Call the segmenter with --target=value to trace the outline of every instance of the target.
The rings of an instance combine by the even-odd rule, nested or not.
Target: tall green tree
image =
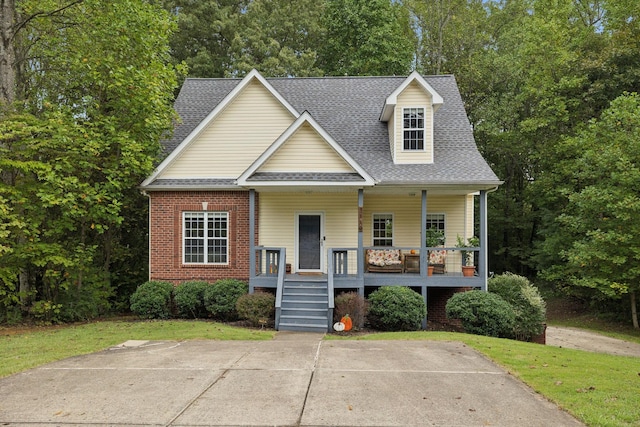
[[[241,15],[239,27],[231,44],[229,67],[226,71],[227,75],[243,75],[255,68],[263,74],[269,76],[295,77],[320,75],[321,71],[317,66],[318,50],[322,43],[323,29],[320,21],[325,5],[325,1],[309,0],[301,0],[293,2],[285,0],[253,0],[248,5],[245,12]]]
[[[552,250],[560,250],[562,263],[556,263],[545,272],[548,278],[582,289],[586,289],[598,299],[616,299],[629,294],[634,327],[638,328],[636,296],[640,289],[640,194],[637,189],[640,178],[640,96],[635,93],[622,95],[611,103],[610,107],[598,119],[593,121],[574,137],[568,138],[565,142],[568,153],[581,153],[570,169],[562,175],[574,177],[564,185],[563,195],[568,202],[556,221],[563,227],[562,239]]]
[[[537,271],[535,249],[546,221],[547,202],[553,206],[553,200],[546,200],[535,186],[544,172],[556,167],[558,144],[564,136],[574,134],[577,125],[597,115],[593,103],[586,101],[591,86],[587,70],[597,59],[603,44],[603,36],[594,20],[585,18],[588,14],[584,9],[587,5],[593,13],[594,2],[575,2],[568,0],[512,0],[497,2],[489,2],[485,6],[489,12],[485,30],[487,43],[483,53],[471,57],[472,69],[483,71],[463,78],[463,96],[467,101],[478,145],[485,156],[505,183],[491,199],[490,215],[493,220],[490,243],[493,254],[493,267],[498,271],[512,271],[532,277]]]
[[[185,63],[188,67],[190,77],[224,77],[232,67],[230,50],[234,40],[244,24],[242,22],[250,0],[162,0],[163,6],[176,18],[178,29],[170,38],[171,54],[177,63]]]
[[[403,3],[411,13],[412,24],[417,37],[416,66],[419,71],[428,74],[440,74],[447,73],[465,76],[473,71],[470,67],[473,56],[484,50],[489,40],[487,29],[488,10],[484,6],[484,0],[436,0],[432,1],[414,0],[405,0]]]
[[[633,92],[640,89],[640,64],[635,53],[640,47],[640,32],[637,24],[640,12],[637,2],[619,1],[602,1],[598,2],[580,2],[580,22],[593,30],[580,55],[582,59],[576,63],[576,71],[582,74],[585,83],[575,98],[580,114],[569,120],[575,129],[592,118],[598,118],[604,109],[609,107],[611,101],[627,91]],[[575,180],[573,164],[583,153],[577,146],[566,144],[563,138],[558,138],[557,143],[545,155],[548,160],[538,180],[531,186],[537,196],[540,213],[539,248],[533,259],[541,270],[548,271],[558,263],[558,252],[564,249],[567,239],[564,226],[554,220],[566,207],[568,201],[564,194],[573,189]]]
[[[15,25],[15,0],[0,0],[0,100],[6,103],[11,103],[15,100],[16,94],[16,71],[15,67],[16,59],[15,57],[16,53],[14,43],[14,39],[16,30]]]
[[[330,0],[323,16],[323,24],[326,29],[326,38],[320,51],[318,65],[327,75],[406,75],[411,71],[414,58],[415,35],[411,29],[408,10],[399,3],[388,0]]]
[[[16,6],[15,46],[24,62],[17,86],[23,88],[12,106],[7,105],[1,110],[0,169],[3,179],[0,185],[0,217],[8,248],[0,257],[0,287],[9,293],[14,292],[19,277],[23,293],[38,293],[36,298],[69,304],[81,312],[77,299],[86,298],[94,306],[112,292],[111,273],[112,260],[126,242],[121,237],[131,233],[125,213],[139,215],[129,207],[140,205],[136,186],[152,168],[159,151],[159,139],[171,126],[174,115],[171,102],[179,71],[169,64],[168,38],[175,27],[167,13],[157,6],[141,0],[98,1],[20,0]],[[139,247],[129,260],[135,264],[145,249]]]

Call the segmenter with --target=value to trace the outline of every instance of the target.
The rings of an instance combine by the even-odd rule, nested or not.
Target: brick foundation
[[[199,280],[212,282],[221,279],[232,278],[249,281],[249,191],[192,191],[190,192],[150,192],[150,279],[168,281],[176,284],[189,280]],[[188,211],[203,212],[203,201],[208,204],[207,211],[216,211],[229,212],[229,238],[229,261],[227,265],[183,265],[182,242],[183,234],[182,213]],[[256,212],[258,208],[258,197],[256,193]],[[258,235],[257,214],[255,228]]]
[[[458,322],[452,321],[446,317],[446,303],[455,293],[467,291],[472,288],[467,287],[458,287],[454,288],[429,288],[427,291],[427,312],[429,321],[444,325],[448,325],[459,326]]]

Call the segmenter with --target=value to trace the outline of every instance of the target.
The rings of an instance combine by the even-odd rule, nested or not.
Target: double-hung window
[[[393,214],[373,214],[373,246],[393,246]]]
[[[428,230],[428,235],[434,236],[439,242],[431,242],[437,244],[433,246],[440,246],[445,244],[445,214],[441,213],[437,213],[435,214],[426,214],[426,230]]]
[[[183,252],[185,264],[227,264],[229,254],[228,233],[229,235],[228,212],[186,212],[183,214],[184,238]]]
[[[425,146],[424,142],[425,128],[425,112],[424,108],[403,108],[403,149],[411,151],[424,150]]]

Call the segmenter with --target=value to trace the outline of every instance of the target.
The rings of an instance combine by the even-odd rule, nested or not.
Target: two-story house
[[[186,79],[174,106],[182,119],[171,139],[165,141],[166,157],[141,186],[150,201],[150,280],[180,281],[236,278],[249,281],[251,292],[257,287],[275,292],[277,329],[325,330],[330,326],[334,295],[346,289],[364,293],[383,285],[409,286],[424,296],[431,319],[441,320],[445,300],[459,289],[487,288],[487,194],[502,184],[478,151],[454,76],[423,76],[415,72],[407,77],[265,78],[254,70],[242,79]],[[477,235],[480,243],[463,253],[455,243]],[[463,277],[462,264],[473,265],[474,275]]]

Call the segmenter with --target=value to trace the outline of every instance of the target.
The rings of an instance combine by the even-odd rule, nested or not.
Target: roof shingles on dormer
[[[387,123],[381,120],[381,115],[389,96],[407,81],[407,77],[336,77],[314,78],[269,78],[265,79],[273,90],[291,107],[299,112],[307,112],[324,132],[379,186],[390,185],[473,185],[490,187],[501,183],[478,151],[454,76],[449,75],[420,77],[441,97],[442,103],[434,114],[434,161],[430,164],[395,164],[390,151]],[[189,78],[185,82],[175,103],[175,108],[182,121],[176,128],[172,138],[163,142],[166,156],[174,151],[243,80],[239,79],[199,79]],[[171,183],[177,184],[176,180],[161,180],[162,175],[142,186],[150,188],[162,183],[162,187],[169,187]],[[279,181],[287,180],[287,176],[270,176],[268,180]],[[330,183],[330,176],[318,175],[317,180]],[[300,180],[303,175],[288,174],[293,181]],[[346,179],[343,175],[338,181]]]

